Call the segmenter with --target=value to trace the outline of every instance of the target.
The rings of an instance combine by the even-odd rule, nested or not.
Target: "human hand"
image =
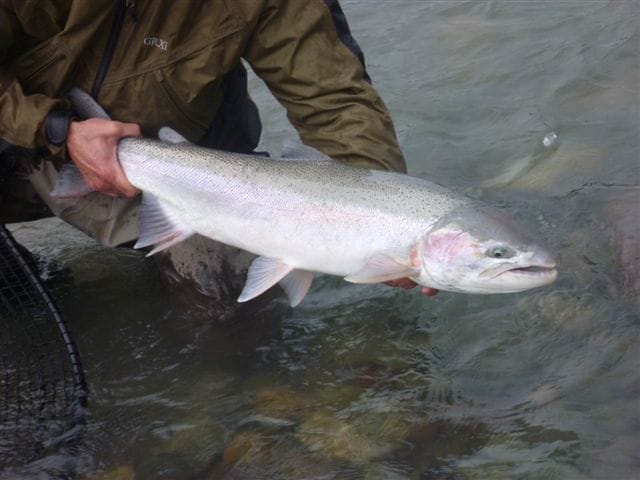
[[[405,289],[411,289],[417,286],[417,283],[408,278],[400,278],[402,279],[392,280],[384,283],[388,285],[393,287],[397,287]],[[439,290],[433,288],[427,287],[422,287],[421,290],[422,293],[427,296],[433,296],[437,294]]]
[[[66,141],[67,150],[72,160],[80,170],[90,187],[96,191],[113,196],[135,197],[141,192],[128,181],[117,159],[117,149],[118,141],[124,137],[141,137],[140,127],[136,124],[94,118],[83,121],[75,122],[70,124]]]

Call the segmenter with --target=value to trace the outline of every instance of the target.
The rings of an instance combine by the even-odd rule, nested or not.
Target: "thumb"
[[[138,137],[142,136],[141,130],[139,125],[134,123],[121,123],[121,129],[120,133],[122,137]]]

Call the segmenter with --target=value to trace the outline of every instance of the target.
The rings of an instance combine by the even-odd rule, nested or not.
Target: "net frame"
[[[87,398],[87,385],[78,349],[63,317],[51,293],[39,275],[36,263],[26,249],[18,244],[6,226],[0,224],[0,466],[19,466],[38,459],[64,440],[70,440],[69,432],[84,422],[84,414]]]

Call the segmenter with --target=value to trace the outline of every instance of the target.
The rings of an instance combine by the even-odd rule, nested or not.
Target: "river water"
[[[7,478],[64,478],[59,472],[74,470],[85,479],[631,479],[640,477],[640,382],[638,244],[640,225],[640,68],[639,1],[477,2],[394,0],[342,0],[355,37],[365,51],[369,73],[391,112],[411,174],[441,183],[502,208],[542,236],[558,255],[561,273],[555,285],[521,294],[482,296],[442,293],[432,298],[379,285],[359,287],[331,277],[320,277],[301,306],[247,313],[224,324],[174,309],[153,263],[135,251],[105,249],[55,219],[14,226],[15,236],[33,251],[71,273],[74,282],[60,300],[82,354],[91,389],[86,426],[80,445],[9,473]],[[283,139],[293,134],[280,107],[255,77],[250,83],[264,120],[263,148],[277,153]]]

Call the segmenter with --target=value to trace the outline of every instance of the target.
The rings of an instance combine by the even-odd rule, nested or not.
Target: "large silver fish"
[[[403,174],[358,168],[334,161],[303,145],[285,148],[281,160],[212,150],[189,144],[177,132],[161,128],[160,140],[130,138],[121,140],[118,147],[118,159],[129,181],[143,192],[139,221],[140,236],[136,248],[154,246],[151,254],[175,244],[196,233],[259,255],[251,264],[246,283],[238,301],[249,301],[279,282],[295,306],[306,296],[315,272],[337,275],[356,283],[373,283],[408,277],[420,285],[446,291],[477,293],[504,293],[520,291],[552,283],[557,275],[553,256],[501,212],[431,182]],[[71,169],[63,169],[56,194],[65,196],[72,176]],[[92,102],[76,91],[71,97],[75,104]]]

